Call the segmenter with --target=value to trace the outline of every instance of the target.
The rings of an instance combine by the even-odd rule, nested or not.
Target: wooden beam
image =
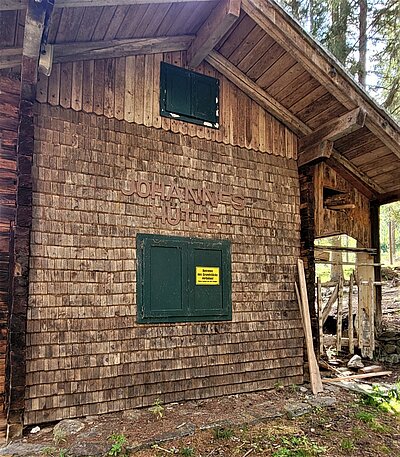
[[[187,50],[195,37],[194,35],[183,35],[177,36],[150,38],[130,39],[94,42],[77,42],[56,44],[47,46],[53,48],[53,63],[68,62],[82,60],[92,60],[142,54],[149,54]],[[22,56],[22,48],[9,48],[0,51],[0,68],[9,68],[21,64]]]
[[[288,110],[262,89],[235,66],[224,57],[216,51],[212,51],[206,58],[206,61],[227,78],[257,103],[282,122],[290,129],[298,135],[302,135],[310,133],[311,129]]]
[[[321,126],[310,134],[305,136],[299,140],[299,152],[325,140],[334,141],[349,134],[350,133],[363,127],[365,123],[366,114],[364,110],[360,108],[357,108]]]
[[[204,59],[238,19],[240,14],[241,4],[241,0],[220,0],[216,7],[212,11],[210,15],[200,28],[195,39],[188,50],[187,56],[188,66],[192,68],[197,67]]]
[[[327,159],[327,164],[338,172],[356,188],[370,199],[376,198],[379,194],[383,193],[383,189],[355,166],[346,158],[335,151],[333,151],[331,157]]]
[[[53,45],[54,57],[54,63],[68,62],[70,61],[100,59],[134,55],[141,54],[149,54],[187,50],[194,38],[194,35],[183,35],[177,36],[151,38],[130,39],[94,42],[81,42],[57,44]]]
[[[333,150],[333,142],[325,140],[317,144],[314,144],[298,153],[298,166],[299,167],[324,159],[331,157]]]
[[[0,49],[0,69],[12,68],[13,67],[20,65],[22,60],[22,48],[2,48],[4,49]]]
[[[400,188],[397,188],[399,189],[393,191],[384,193],[378,196],[374,201],[375,204],[380,205],[391,203],[395,202],[400,201]]]
[[[242,9],[263,29],[316,79],[340,102],[349,110],[359,107],[365,110],[367,115],[365,125],[400,159],[400,130],[385,112],[350,78],[333,57],[320,46],[273,0],[242,0]]]
[[[29,0],[25,20],[21,73],[21,93],[19,109],[19,122],[17,144],[17,184],[15,230],[12,271],[10,306],[8,350],[7,369],[8,376],[7,383],[7,441],[15,437],[22,435],[26,384],[26,329],[29,289],[30,236],[32,224],[32,200],[33,196],[32,177],[32,158],[34,154],[34,112],[33,108],[35,101],[39,57],[46,16],[52,13],[52,2],[48,0],[37,1]]]
[[[57,8],[94,7],[121,6],[145,4],[179,3],[182,3],[190,1],[194,4],[196,2],[205,2],[216,1],[214,0],[58,0],[54,7]],[[26,9],[27,0],[1,0],[0,5],[0,11],[15,10],[19,10]]]

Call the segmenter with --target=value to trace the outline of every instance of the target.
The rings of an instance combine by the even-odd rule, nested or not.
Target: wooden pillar
[[[300,176],[300,204],[301,226],[301,257],[304,263],[310,314],[311,320],[312,330],[314,341],[314,347],[318,349],[318,322],[315,307],[315,255],[314,251],[315,229],[315,192],[314,173],[315,167],[306,165],[300,168],[299,172]]]
[[[375,204],[371,204],[370,212],[371,228],[371,247],[378,249],[374,257],[374,264],[380,264],[381,259],[380,256],[380,209],[379,205]],[[376,299],[375,306],[375,325],[378,332],[381,328],[382,316],[382,285],[375,285],[375,293]],[[376,282],[381,282],[382,278],[380,265],[375,265],[374,268],[374,278]]]
[[[17,180],[16,211],[11,272],[11,300],[9,326],[7,366],[8,381],[6,397],[7,411],[7,441],[22,434],[26,380],[26,331],[29,285],[29,271],[30,237],[32,222],[32,164],[34,149],[34,120],[33,109],[36,93],[37,76],[40,48],[49,0],[29,0],[26,13],[22,62],[21,71],[21,92],[19,110],[19,120],[17,146]]]

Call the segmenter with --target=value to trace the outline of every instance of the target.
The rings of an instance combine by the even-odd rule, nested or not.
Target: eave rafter
[[[241,0],[221,0],[213,10],[208,18],[200,28],[195,39],[188,50],[188,55],[187,59],[189,67],[193,68],[199,65],[204,59],[213,49],[220,40],[229,30],[238,19],[240,15],[241,4]]]
[[[216,51],[213,51],[206,57],[206,61],[218,71],[226,77],[253,100],[290,128],[292,131],[301,136],[311,133],[311,129],[271,96],[262,89],[228,60]]]
[[[326,138],[322,140],[322,131],[326,131],[324,135],[333,139],[338,138],[361,126],[365,117],[361,110],[355,110],[341,117],[336,125],[329,123],[314,132],[305,124],[292,113],[262,89],[229,61],[216,51],[212,51],[206,59],[207,62],[228,79],[257,103],[273,115],[290,129],[301,137],[311,139],[313,134],[321,139],[321,145],[314,144],[309,148],[304,150],[307,160],[300,164],[299,166],[321,159],[330,160],[338,170],[340,168],[363,193],[371,197],[382,193],[383,189],[361,172],[348,160],[333,149],[333,143]]]
[[[193,0],[58,0],[54,8],[59,8],[94,7],[119,6],[124,6],[146,4],[178,3],[183,3],[189,1],[195,1]],[[0,5],[0,11],[19,10],[26,9],[27,0],[1,0]],[[215,0],[194,0],[197,2],[209,2]]]
[[[54,50],[54,62],[58,63],[82,60],[92,60],[115,57],[129,56],[141,54],[149,54],[178,51],[187,50],[194,38],[194,35],[182,35],[180,36],[130,39],[94,42],[83,42],[56,44],[52,45]]]
[[[300,153],[306,149],[314,145],[322,142],[326,140],[333,142],[361,128],[365,125],[366,115],[365,111],[360,108],[357,108],[321,126],[310,134],[303,137],[299,140],[299,151]]]

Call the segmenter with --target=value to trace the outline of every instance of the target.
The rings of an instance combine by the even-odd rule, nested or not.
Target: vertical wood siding
[[[195,71],[220,79],[220,126],[218,130],[167,118],[160,117],[159,103],[160,83],[160,62],[164,61],[180,66],[185,66],[186,52],[173,52],[161,54],[142,55],[119,58],[58,64],[54,65],[50,78],[40,75],[37,96],[39,102],[95,114],[182,134],[278,155],[284,157],[297,159],[297,140],[296,136],[224,77],[207,64],[201,64]]]

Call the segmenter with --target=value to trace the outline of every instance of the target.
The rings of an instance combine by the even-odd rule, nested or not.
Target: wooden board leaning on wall
[[[172,119],[161,117],[159,113],[160,69],[160,62],[165,61],[181,67],[186,60],[186,52],[170,52],[172,53],[141,55],[91,61],[80,61],[54,64],[50,78],[40,74],[37,95],[38,102],[86,112],[153,127],[223,143],[294,159],[297,159],[297,139],[295,135],[208,64],[201,64],[195,71],[220,79],[220,129],[214,129]]]

